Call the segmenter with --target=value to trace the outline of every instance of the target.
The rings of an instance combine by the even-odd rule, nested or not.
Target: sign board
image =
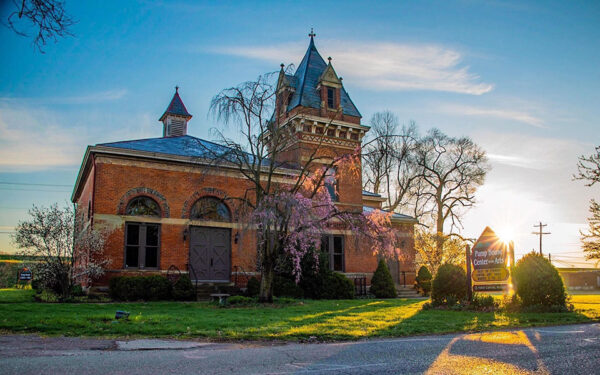
[[[26,267],[19,270],[19,274],[18,276],[20,281],[28,281],[32,280],[32,272]]]
[[[503,241],[495,234],[491,228],[486,227],[477,241],[474,245],[470,257],[473,268],[471,276],[474,283],[473,287],[473,291],[485,292],[500,291],[508,291],[509,271],[507,265],[509,249],[509,245]]]
[[[496,282],[508,280],[509,274],[509,270],[505,267],[497,268],[477,269],[473,271],[472,276],[473,280],[477,282]]]
[[[507,261],[507,255],[508,245],[501,240],[489,227],[486,227],[482,234],[474,245],[472,251],[471,259],[475,270],[505,268]]]
[[[477,284],[473,286],[473,290],[482,292],[487,291],[506,291],[508,288],[508,284]]]

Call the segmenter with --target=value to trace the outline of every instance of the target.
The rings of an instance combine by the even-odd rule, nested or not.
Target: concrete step
[[[397,289],[397,293],[399,298],[418,298],[422,296],[412,287],[403,287],[401,286],[396,288]]]

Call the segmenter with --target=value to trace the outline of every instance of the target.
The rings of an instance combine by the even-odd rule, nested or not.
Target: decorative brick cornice
[[[155,190],[147,187],[137,187],[130,190],[121,197],[117,210],[119,215],[125,215],[126,211],[127,205],[133,198],[141,196],[147,196],[155,200],[159,205],[161,209],[161,217],[166,218],[170,217],[170,209],[166,199],[162,194]]]

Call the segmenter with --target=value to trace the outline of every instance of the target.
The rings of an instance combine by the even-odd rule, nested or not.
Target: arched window
[[[160,207],[157,202],[150,198],[145,196],[140,196],[131,200],[128,204],[126,210],[126,215],[139,216],[152,216],[161,217],[161,212]]]
[[[231,214],[228,208],[220,199],[213,197],[202,197],[192,207],[190,217],[193,220],[205,220],[229,222],[231,221]]]

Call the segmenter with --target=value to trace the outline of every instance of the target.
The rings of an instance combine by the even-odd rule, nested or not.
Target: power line
[[[539,224],[534,225],[534,228],[539,228],[539,232],[532,232],[532,234],[539,235],[539,252],[541,256],[542,254],[542,239],[543,235],[550,234],[552,233],[548,232],[543,232],[543,227],[545,227],[548,225],[546,224],[542,224],[541,220],[539,223]]]

